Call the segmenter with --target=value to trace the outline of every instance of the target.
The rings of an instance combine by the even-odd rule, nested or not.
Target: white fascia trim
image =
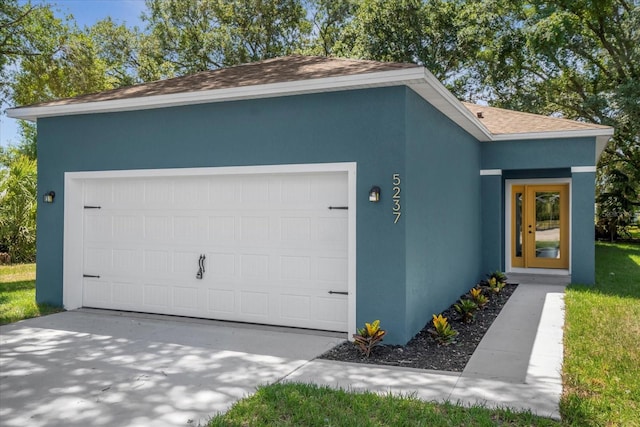
[[[502,174],[502,170],[500,169],[482,169],[484,170],[480,170],[480,175],[483,176],[501,176]]]
[[[596,144],[595,163],[597,164],[599,160],[602,153],[606,147],[607,143],[611,140],[612,135],[605,135],[603,136],[597,136],[596,139]]]
[[[571,167],[571,172],[574,173],[583,173],[590,172],[595,173],[596,171],[596,166],[573,166],[575,167]]]
[[[425,79],[424,67],[416,67],[389,71],[334,77],[267,84],[162,95],[137,97],[123,99],[60,105],[25,107],[15,108],[6,110],[8,117],[33,121],[39,118],[79,114],[101,113],[159,108],[205,103],[292,95],[323,92],[409,84],[416,80]]]
[[[492,135],[480,120],[470,111],[426,68],[422,68],[424,71],[424,80],[415,84],[408,84],[408,86],[418,93],[422,95],[424,99],[468,132],[475,136],[480,141],[488,141],[492,140]],[[421,93],[420,84],[426,84],[439,95],[444,103],[437,100],[427,98]]]
[[[522,133],[500,134],[492,135],[492,141],[498,141],[523,140],[541,139],[560,138],[596,137],[611,137],[614,132],[614,128],[608,128],[606,129],[596,129],[576,130],[556,131],[542,132]]]

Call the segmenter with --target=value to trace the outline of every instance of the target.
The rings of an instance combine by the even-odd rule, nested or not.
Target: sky
[[[72,14],[79,27],[90,26],[103,19],[110,16],[115,22],[125,24],[128,26],[142,26],[140,15],[145,8],[145,4],[144,0],[56,0],[44,1],[32,0],[32,4],[47,3],[53,6],[54,13],[59,17],[63,17]],[[19,143],[19,138],[18,121],[14,119],[9,118],[4,114],[0,114],[0,145],[5,146]],[[18,3],[23,6],[27,1],[19,0]]]

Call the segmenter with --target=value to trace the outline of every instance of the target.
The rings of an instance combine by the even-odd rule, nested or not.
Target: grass
[[[596,247],[596,287],[572,286],[566,291],[565,354],[563,372],[564,392],[561,403],[561,414],[565,424],[580,426],[640,426],[640,244],[615,244],[599,243]]]
[[[24,319],[36,317],[61,311],[61,309],[44,304],[37,304],[35,301],[35,264],[19,264],[17,265],[8,265],[0,266],[0,325],[11,323]]]
[[[467,408],[451,404],[438,404],[424,402],[410,396],[379,395],[372,393],[353,393],[342,390],[335,390],[322,386],[292,383],[286,383],[261,387],[255,394],[236,403],[228,413],[211,418],[209,427],[227,426],[376,426],[559,426],[557,422],[527,413],[518,413],[508,410],[490,410],[479,406]]]

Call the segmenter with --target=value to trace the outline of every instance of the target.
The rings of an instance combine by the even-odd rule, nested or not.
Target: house
[[[8,110],[9,117],[38,121],[38,187],[41,198],[37,222],[37,300],[74,309],[82,306],[350,332],[367,322],[380,319],[389,343],[404,344],[430,320],[432,314],[441,312],[492,270],[571,275],[573,282],[594,283],[594,182],[597,159],[614,130],[608,127],[459,102],[427,69],[416,65],[317,57],[291,56]]]

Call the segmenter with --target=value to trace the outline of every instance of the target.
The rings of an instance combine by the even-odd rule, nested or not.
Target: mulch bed
[[[498,295],[485,290],[484,294],[489,297],[489,301],[483,309],[478,311],[473,322],[469,323],[463,323],[453,306],[441,313],[446,317],[453,328],[459,332],[455,343],[444,346],[439,344],[428,331],[432,326],[431,321],[410,341],[404,346],[381,344],[373,349],[369,358],[366,358],[352,342],[344,342],[323,354],[318,358],[339,361],[381,365],[389,365],[425,369],[458,372],[462,372],[467,363],[486,332],[517,287],[517,284],[507,284]],[[384,329],[384,322],[380,324]]]

